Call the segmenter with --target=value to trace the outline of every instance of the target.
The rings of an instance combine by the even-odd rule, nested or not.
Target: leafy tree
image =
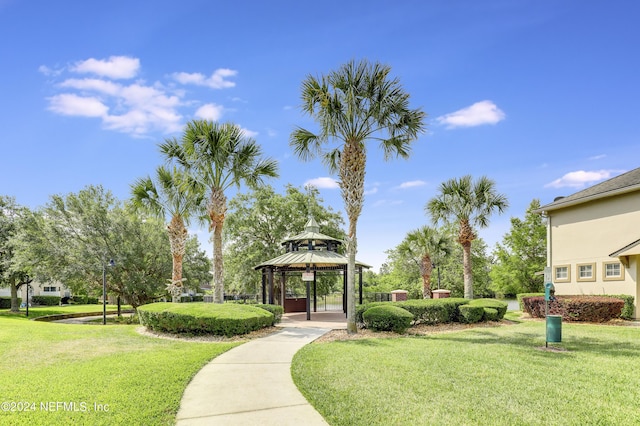
[[[490,216],[496,211],[502,214],[508,207],[508,201],[504,195],[497,193],[494,182],[488,178],[483,176],[474,182],[469,174],[458,179],[454,178],[442,183],[439,188],[440,194],[429,201],[425,207],[426,212],[431,215],[434,224],[441,222],[455,222],[458,226],[457,242],[461,245],[463,250],[464,280],[464,297],[470,299],[474,298],[473,275],[471,249],[472,241],[478,238],[474,230],[474,225],[483,228],[488,226]]]
[[[411,143],[423,129],[424,112],[419,109],[409,109],[409,96],[402,88],[398,80],[389,78],[390,68],[379,63],[371,64],[366,61],[351,61],[337,70],[319,78],[308,76],[302,84],[302,111],[314,117],[320,128],[317,133],[298,127],[291,135],[290,144],[299,158],[307,161],[320,155],[332,173],[337,171],[349,224],[347,236],[345,240],[348,260],[347,275],[347,327],[349,333],[356,333],[355,310],[355,261],[357,250],[357,222],[362,210],[364,198],[364,184],[366,164],[366,141],[378,141],[386,159],[394,156],[409,157]],[[322,147],[334,141],[337,145],[326,151]]]
[[[89,186],[75,194],[63,196],[55,195],[45,207],[26,215],[20,231],[15,237],[15,264],[39,282],[60,281],[75,294],[100,294],[102,287],[102,270],[106,268],[108,292],[120,296],[135,307],[165,295],[163,282],[171,270],[170,252],[162,222],[153,218],[143,223],[108,192],[101,187]],[[188,251],[198,247],[188,243],[187,257],[199,257]],[[115,261],[115,267],[106,267],[110,258]]]
[[[379,275],[378,284],[374,291],[379,292],[390,292],[394,290],[404,290],[408,291],[408,297],[412,299],[422,297],[421,280],[419,269],[417,264],[407,256],[397,247],[386,251],[387,257],[386,262],[381,266]]]
[[[305,192],[288,184],[284,194],[277,194],[272,187],[264,185],[247,193],[237,194],[229,203],[229,211],[225,223],[225,282],[231,282],[230,288],[240,293],[256,293],[261,280],[260,272],[253,269],[258,264],[282,254],[283,250],[281,243],[289,236],[302,232],[310,216],[314,217],[320,226],[321,232],[339,239],[344,238],[344,232],[341,228],[343,221],[341,216],[330,208],[322,205],[323,200],[319,196],[319,190],[309,186]],[[327,276],[321,274],[317,279],[321,289],[329,291],[334,280],[329,280]],[[290,285],[295,285],[295,278],[291,280]]]
[[[264,177],[277,177],[277,161],[262,157],[261,147],[252,139],[247,137],[239,126],[230,123],[220,124],[204,120],[194,120],[188,123],[181,140],[167,139],[159,148],[169,161],[175,161],[187,170],[206,192],[208,196],[206,207],[210,228],[213,234],[213,258],[214,300],[218,303],[224,302],[224,280],[222,238],[222,232],[227,210],[227,199],[225,193],[232,186],[239,187],[243,182],[251,188],[262,184]]]
[[[537,273],[543,271],[546,265],[546,225],[542,216],[534,211],[540,207],[540,200],[534,199],[526,210],[524,220],[517,218],[511,218],[511,229],[503,238],[502,244],[497,244],[494,254],[496,261],[491,271],[492,289],[498,293],[513,295],[520,293],[539,292],[543,291],[543,276]]]
[[[440,275],[441,283],[439,288],[450,290],[452,297],[464,297],[464,284],[463,261],[464,255],[462,246],[458,244],[454,244],[451,248],[451,253],[440,261],[437,265]],[[472,241],[471,246],[472,273],[474,278],[474,295],[480,297],[493,297],[494,294],[490,287],[491,281],[489,276],[492,265],[492,259],[488,251],[488,247],[482,238],[479,237]]]
[[[156,169],[155,181],[148,176],[135,181],[131,188],[132,194],[132,204],[136,209],[163,219],[168,216],[171,218],[167,228],[173,264],[171,279],[167,290],[173,295],[173,301],[177,301],[182,292],[183,282],[183,258],[185,254],[188,233],[186,228],[191,216],[195,214],[202,201],[202,194],[195,182],[189,175],[175,167],[171,170],[162,166]]]
[[[14,258],[14,249],[12,240],[21,227],[20,223],[21,219],[27,209],[18,205],[13,197],[0,196],[0,287],[10,287],[11,299],[11,312],[19,312],[18,295],[18,290],[23,285],[28,285],[32,281],[25,271],[16,268]]]
[[[414,262],[418,267],[423,284],[422,296],[426,299],[432,297],[431,282],[431,278],[434,262],[438,262],[450,253],[450,240],[448,236],[429,226],[424,226],[413,231],[409,232],[403,241],[398,247],[400,254]]]

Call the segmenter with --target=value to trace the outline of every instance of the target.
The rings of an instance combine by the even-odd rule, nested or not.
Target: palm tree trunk
[[[213,233],[213,270],[214,292],[214,303],[224,303],[224,279],[223,264],[222,241],[222,231],[227,207],[226,204],[226,198],[221,188],[213,188],[209,202],[208,210],[210,221],[210,229]]]
[[[471,247],[472,242],[476,237],[468,220],[462,220],[460,223],[460,228],[458,240],[463,249],[463,265],[464,287],[464,298],[469,299],[473,299],[473,279],[472,270]]]
[[[463,264],[464,286],[464,298],[469,299],[473,299],[473,277],[472,272],[471,249],[471,241],[462,244],[463,252]]]
[[[342,152],[339,174],[341,191],[345,204],[345,208],[349,221],[349,232],[346,241],[346,245],[348,261],[347,268],[347,331],[351,334],[357,333],[357,327],[355,319],[355,263],[357,251],[357,222],[362,209],[364,193],[364,185],[366,156],[363,145],[358,141],[347,141]]]
[[[421,274],[423,281],[423,298],[428,299],[432,298],[431,282],[431,278],[433,269],[433,266],[431,261],[430,256],[427,255],[422,257],[420,268]]]
[[[183,259],[185,252],[185,248],[187,236],[187,230],[181,216],[177,215],[172,218],[170,223],[167,227],[169,237],[172,256],[172,275],[170,287],[173,298],[173,302],[178,302],[180,294],[182,293],[183,283],[182,273],[183,269]]]

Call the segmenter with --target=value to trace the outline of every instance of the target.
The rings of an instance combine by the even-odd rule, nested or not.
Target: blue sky
[[[489,228],[479,233],[492,248],[510,228],[510,216],[521,217],[534,197],[545,203],[640,166],[640,58],[638,54],[640,3],[622,0],[350,1],[140,1],[40,1],[0,0],[0,141],[0,194],[14,196],[19,203],[33,208],[44,205],[52,194],[75,192],[90,184],[101,184],[122,199],[128,198],[130,182],[152,172],[162,161],[156,145],[166,137],[179,135],[184,123],[196,117],[235,122],[260,143],[266,154],[279,160],[281,178],[269,182],[280,192],[288,182],[299,187],[315,181],[326,203],[342,213],[343,207],[338,187],[319,161],[303,163],[293,157],[287,141],[295,125],[315,129],[314,122],[300,111],[300,85],[305,76],[324,74],[355,58],[386,63],[411,97],[411,105],[427,111],[427,132],[415,142],[411,159],[386,162],[372,144],[368,152],[365,207],[359,222],[359,259],[378,268],[386,258],[384,251],[397,245],[408,231],[430,222],[423,209],[442,181],[467,174],[490,177],[511,202],[507,214],[493,217]],[[204,230],[195,229],[208,251],[212,252]]]

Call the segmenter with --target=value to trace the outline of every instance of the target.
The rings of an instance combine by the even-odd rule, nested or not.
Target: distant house
[[[627,294],[635,297],[636,319],[638,315],[638,300],[640,296],[640,167],[626,173],[565,197],[558,197],[551,203],[541,207],[537,211],[546,215],[548,223],[547,246],[547,263],[551,268],[556,294]]]

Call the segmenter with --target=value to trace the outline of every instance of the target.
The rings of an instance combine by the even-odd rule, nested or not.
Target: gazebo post
[[[265,270],[263,267],[262,272],[261,280],[262,286],[262,303],[265,304],[266,304],[266,277]]]
[[[317,284],[316,277],[317,279],[316,272],[318,271],[314,270],[313,283],[313,303],[314,307],[313,311],[316,312],[317,312]]]
[[[274,304],[274,291],[273,272],[273,268],[269,266],[268,270],[268,274],[269,292],[269,304]]]
[[[358,268],[359,274],[359,304],[362,305],[363,301],[363,276],[362,278],[363,270],[361,266]]]
[[[343,268],[343,311],[346,316],[347,312],[347,283],[347,271],[348,267],[346,264]]]
[[[286,271],[282,270],[281,275],[281,306],[283,307],[283,311],[285,308],[286,288],[286,279],[285,272]]]

